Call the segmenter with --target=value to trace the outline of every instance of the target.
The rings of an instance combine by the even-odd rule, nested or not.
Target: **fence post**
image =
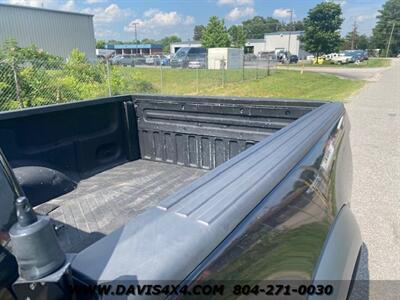
[[[222,68],[222,72],[221,72],[222,74],[221,79],[222,87],[226,86],[225,85],[225,61],[222,59],[221,58],[220,64],[220,68]]]
[[[242,83],[244,80],[244,76],[245,78],[244,74],[245,76],[245,56],[243,53],[242,66]]]
[[[163,70],[161,62],[161,59],[160,62],[160,91],[161,95],[163,91]]]
[[[15,64],[15,58],[13,58],[12,61],[12,67],[14,78],[16,90],[16,96],[20,106],[20,108],[24,108],[24,105],[22,100],[20,96],[20,87],[19,85],[17,72]]]
[[[107,79],[108,89],[108,93],[110,97],[112,96],[111,83],[110,75],[109,60],[110,59],[106,58],[106,65]]]
[[[259,61],[260,60],[256,59],[256,81],[258,78],[258,73]]]
[[[199,94],[199,70],[200,69],[196,68],[196,93]]]
[[[271,56],[267,55],[267,76],[270,76],[270,57]]]

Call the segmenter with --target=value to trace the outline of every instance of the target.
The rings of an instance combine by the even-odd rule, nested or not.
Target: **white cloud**
[[[159,9],[155,9],[151,8],[144,12],[144,16],[147,17],[152,17],[157,13],[159,12]]]
[[[183,22],[183,24],[187,25],[191,25],[195,23],[195,20],[193,16],[186,16]]]
[[[59,8],[62,10],[67,11],[73,11],[77,10],[75,8],[75,1],[73,0],[69,0]]]
[[[253,0],[217,0],[217,4],[220,5],[229,5],[236,6],[251,5],[253,4]]]
[[[377,13],[370,15],[360,15],[356,17],[356,22],[361,23],[368,20],[375,19],[377,17]]]
[[[241,18],[253,16],[255,13],[255,9],[252,7],[246,7],[242,8],[238,7],[234,7],[227,15],[227,19],[234,21],[235,20],[241,19]]]
[[[107,2],[107,0],[85,0],[85,3],[90,4],[97,4]]]
[[[116,38],[120,37],[120,34],[111,30],[105,29],[106,30],[98,29],[100,30],[96,30],[95,33],[96,38],[105,38],[109,39],[112,38]]]
[[[9,5],[10,4],[17,5],[29,6],[36,7],[46,7],[53,6],[54,2],[53,0],[8,0]]]
[[[346,6],[346,0],[334,0],[334,3],[336,3],[343,7],[345,4]]]
[[[137,27],[145,30],[165,28],[166,27],[171,27],[179,25],[190,25],[194,23],[194,17],[190,16],[184,16],[179,14],[175,11],[168,12],[164,12],[157,9],[150,9],[144,13],[144,19],[139,18],[132,21],[126,26],[124,27],[124,31],[129,32],[134,32],[135,28],[135,22]]]
[[[86,8],[81,11],[84,13],[93,14],[94,16],[94,22],[97,23],[110,23],[119,19],[128,17],[132,15],[134,13],[129,9],[121,9],[117,4],[113,3],[108,6],[104,8],[105,7],[90,8]]]
[[[273,16],[279,18],[285,18],[290,17],[291,11],[290,9],[284,8],[278,8],[273,11]],[[293,17],[295,17],[295,14],[293,14]]]
[[[67,11],[76,11],[75,2],[75,0],[68,0],[64,1],[56,0],[8,0],[7,3],[15,5],[29,6],[34,7],[40,7],[53,9]]]

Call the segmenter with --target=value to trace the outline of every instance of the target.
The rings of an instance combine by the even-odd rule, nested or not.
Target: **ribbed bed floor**
[[[68,252],[78,252],[129,221],[134,216],[151,206],[157,205],[160,201],[180,188],[190,183],[205,173],[205,170],[180,166],[172,164],[142,160],[129,162],[98,174],[80,182],[76,190],[38,206],[34,209],[38,212],[47,214],[55,221],[57,234],[62,248]]]

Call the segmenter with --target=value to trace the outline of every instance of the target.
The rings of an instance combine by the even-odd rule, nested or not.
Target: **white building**
[[[237,48],[208,48],[208,69],[236,69],[243,68],[243,49]]]
[[[51,54],[67,58],[72,50],[76,48],[85,53],[89,60],[96,60],[96,55],[95,50],[96,44],[94,34],[93,19],[93,15],[32,7],[3,4],[0,4],[0,45],[7,39],[12,39],[16,40],[19,46],[24,47],[34,44],[40,48]]]
[[[293,55],[297,55],[300,59],[304,59],[310,54],[303,49],[302,44],[299,38],[305,32],[301,31],[285,32],[280,32],[268,33],[264,35],[265,45],[265,52],[273,52],[277,53],[281,51],[287,52],[288,51]]]
[[[265,40],[263,39],[248,39],[247,41],[246,39],[245,49],[245,53],[253,53],[257,55],[261,52],[265,52]],[[170,51],[171,55],[175,54],[180,48],[187,47],[201,47],[201,42],[199,41],[189,41],[185,42],[171,43],[170,47]]]
[[[258,55],[262,52],[265,52],[266,50],[266,46],[265,39],[248,39],[246,40],[245,49],[245,53],[251,53],[257,55]]]
[[[180,48],[187,47],[194,47],[198,48],[201,47],[201,42],[199,41],[185,41],[187,42],[183,42],[171,43],[170,48],[170,54],[172,55],[176,53]]]

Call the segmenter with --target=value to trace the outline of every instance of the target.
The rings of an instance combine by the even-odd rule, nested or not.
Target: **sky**
[[[0,0],[0,2],[12,4],[33,6],[40,7],[93,14],[96,39],[134,40],[134,27],[133,22],[137,24],[138,39],[150,38],[159,39],[168,35],[177,35],[184,40],[192,39],[194,26],[198,24],[206,25],[210,16],[215,15],[224,19],[227,26],[238,24],[245,20],[257,15],[266,17],[271,16],[288,23],[290,19],[290,10],[293,10],[293,20],[301,20],[306,16],[308,11],[323,0]],[[369,35],[374,27],[378,11],[382,6],[385,0],[336,0],[341,6],[345,20],[342,26],[342,35],[352,30],[355,21],[359,32]]]

